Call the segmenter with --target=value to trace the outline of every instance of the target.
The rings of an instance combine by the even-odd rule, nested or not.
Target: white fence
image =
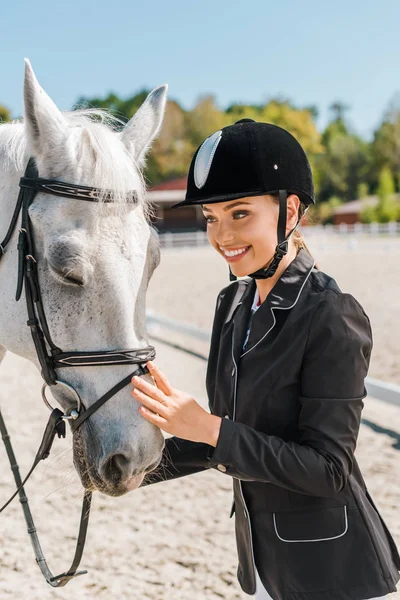
[[[199,340],[209,342],[211,337],[211,331],[177,320],[158,315],[150,309],[147,310],[147,324],[150,337],[157,334],[164,329],[184,333],[193,337]],[[365,384],[368,394],[373,397],[400,407],[400,386],[369,377],[365,378]],[[186,349],[181,347],[182,351]]]
[[[170,233],[172,232],[160,233],[159,236],[160,242],[162,247],[168,248],[177,247],[188,247],[192,246],[195,247],[207,245],[208,241],[206,232],[202,231],[195,231],[197,232],[192,232]]]
[[[393,237],[400,236],[400,222],[378,223],[374,222],[369,224],[362,223],[333,225],[329,224],[303,227],[298,228],[308,237],[313,236],[322,237],[337,237],[350,235],[365,236],[374,236]],[[161,246],[166,248],[177,247],[203,246],[208,244],[207,235],[205,231],[197,231],[193,232],[188,232],[174,233],[168,232],[159,234]]]
[[[334,225],[330,224],[310,226],[300,228],[302,232],[308,235],[320,235],[327,236],[331,235],[338,236],[351,234],[355,234],[359,236],[400,236],[400,222],[393,221],[386,223],[380,223],[374,222],[366,224],[358,222],[353,224],[342,223],[338,225]]]

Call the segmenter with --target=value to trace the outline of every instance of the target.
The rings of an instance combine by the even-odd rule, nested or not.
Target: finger
[[[136,389],[139,389],[152,398],[161,402],[165,401],[165,397],[164,392],[154,385],[150,383],[139,377],[132,377],[132,382]]]
[[[143,404],[147,408],[154,412],[152,413],[157,413],[164,418],[167,416],[166,406],[158,401],[154,400],[139,390],[136,389],[131,392],[134,397]]]
[[[162,391],[168,395],[172,394],[173,389],[166,376],[158,367],[153,361],[149,361],[145,364],[148,367],[151,374],[155,380],[158,386]]]
[[[150,411],[144,407],[140,407],[140,412],[143,417],[150,422],[156,425],[162,429],[164,428],[167,422],[165,419],[154,413]]]

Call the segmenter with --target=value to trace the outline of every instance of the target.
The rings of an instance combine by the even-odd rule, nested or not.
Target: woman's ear
[[[298,196],[294,194],[290,194],[287,199],[287,228],[286,235],[288,235],[292,229],[296,226],[299,215],[300,200]]]

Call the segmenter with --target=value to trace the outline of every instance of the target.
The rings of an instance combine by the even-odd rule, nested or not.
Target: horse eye
[[[64,269],[60,269],[56,268],[49,262],[50,271],[54,274],[59,281],[68,285],[73,285],[78,287],[82,287],[85,283],[84,278],[77,273],[71,272],[71,270]]]
[[[67,281],[75,285],[83,286],[84,285],[84,281],[83,278],[82,278],[77,275],[70,275],[62,277]]]

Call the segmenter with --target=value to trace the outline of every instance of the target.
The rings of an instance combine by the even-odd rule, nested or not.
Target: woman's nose
[[[233,241],[234,237],[231,227],[228,224],[218,223],[217,229],[215,233],[215,239],[216,243],[222,246],[227,245]]]

